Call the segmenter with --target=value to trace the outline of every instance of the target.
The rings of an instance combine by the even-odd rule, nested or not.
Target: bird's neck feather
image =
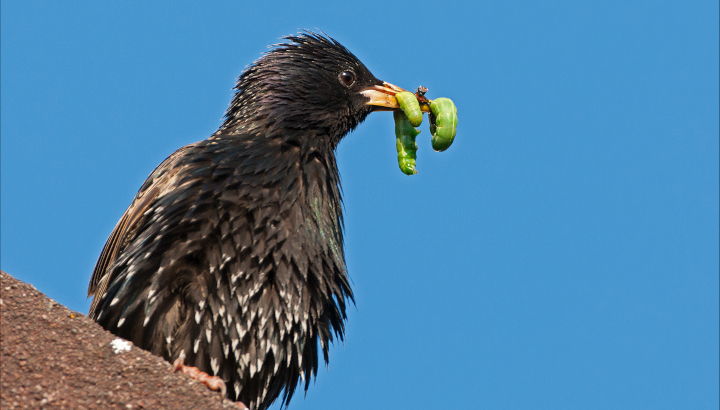
[[[338,105],[337,101],[312,98],[291,89],[259,85],[255,82],[248,84],[243,80],[237,85],[238,89],[225,115],[225,120],[219,131],[237,134],[247,134],[263,136],[301,135],[304,145],[311,145],[311,150],[323,144],[330,150],[334,150],[340,140],[364,118],[355,118],[351,115],[349,106]]]
[[[254,135],[229,133],[220,129],[208,142],[214,142],[224,151],[228,152],[222,161],[224,167],[237,169],[228,180],[228,184],[239,183],[244,186],[258,187],[252,194],[255,205],[266,206],[279,212],[288,207],[297,207],[301,212],[287,212],[296,216],[289,224],[300,232],[293,232],[308,241],[309,246],[323,246],[325,253],[333,258],[338,265],[345,266],[342,250],[342,232],[343,228],[341,188],[334,147],[314,131],[284,131],[282,135]]]

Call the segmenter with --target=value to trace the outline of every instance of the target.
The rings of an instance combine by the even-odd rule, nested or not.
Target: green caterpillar
[[[401,171],[407,175],[413,175],[417,173],[416,167],[416,159],[417,145],[415,140],[420,131],[416,129],[410,121],[407,115],[403,111],[397,110],[394,113],[396,141],[396,147],[398,155],[398,164]]]
[[[426,89],[418,89],[418,95],[406,91],[400,92],[395,95],[400,110],[394,110],[396,142],[396,147],[398,154],[398,165],[402,172],[408,175],[417,174],[416,165],[416,155],[417,151],[416,136],[421,132],[415,128],[422,123],[422,110],[429,111],[431,138],[432,147],[437,151],[444,151],[452,144],[456,133],[458,117],[456,107],[452,100],[445,98],[440,98],[433,100],[427,100],[424,96]],[[422,109],[418,98],[423,101]]]
[[[430,120],[430,129],[432,136],[431,140],[433,149],[437,151],[444,151],[452,144],[456,134],[457,122],[458,122],[457,109],[453,101],[447,98],[438,98],[429,102],[431,112],[429,116]]]
[[[402,111],[404,112],[412,126],[417,127],[422,123],[422,112],[416,95],[412,93],[407,91],[396,93],[395,97]]]

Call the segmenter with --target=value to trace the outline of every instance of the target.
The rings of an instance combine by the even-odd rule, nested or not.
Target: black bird
[[[344,261],[340,183],[334,151],[340,140],[372,111],[397,109],[394,94],[402,89],[377,79],[351,52],[330,37],[305,31],[274,47],[243,72],[237,81],[236,92],[220,129],[207,139],[181,148],[164,160],[149,176],[111,234],[97,262],[89,286],[89,295],[94,295],[89,315],[106,329],[170,361],[179,361],[225,380],[229,399],[240,401],[254,409],[266,409],[281,393],[283,404],[288,403],[302,378],[306,389],[318,366],[318,342],[327,363],[329,343],[336,337],[342,339],[347,302],[353,298]]]

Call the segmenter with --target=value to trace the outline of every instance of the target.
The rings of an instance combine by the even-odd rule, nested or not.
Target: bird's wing
[[[179,149],[167,158],[154,170],[141,187],[132,203],[125,212],[114,228],[103,249],[94,269],[88,290],[88,296],[95,296],[89,311],[93,313],[99,300],[99,296],[104,294],[108,285],[112,280],[111,269],[123,249],[133,240],[142,221],[146,216],[146,212],[157,199],[174,187],[180,167],[176,166],[187,152],[196,144],[192,144]]]

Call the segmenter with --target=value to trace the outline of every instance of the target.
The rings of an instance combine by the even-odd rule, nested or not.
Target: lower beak
[[[380,85],[376,85],[363,89],[360,93],[369,99],[365,104],[371,106],[376,111],[390,111],[400,108],[394,94],[408,90],[406,90],[392,84],[384,82]],[[421,96],[422,100],[419,98],[422,111],[429,111],[429,106],[426,105],[427,99]]]

